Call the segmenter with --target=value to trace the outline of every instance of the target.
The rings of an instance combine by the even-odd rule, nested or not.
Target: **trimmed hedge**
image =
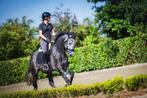
[[[121,90],[123,90],[123,79],[120,77],[115,77],[114,79],[106,81],[102,83],[101,84],[100,89],[101,87],[101,91],[103,91],[105,93],[112,93],[117,92]]]
[[[142,63],[147,62],[147,49],[145,43],[146,40],[147,42],[147,37],[145,34],[144,36],[140,36],[130,37],[123,39],[117,40],[113,40],[109,39],[96,45],[90,45],[85,47],[77,48],[76,47],[74,56],[69,58],[70,68],[70,69],[75,71],[76,72],[80,72],[93,70],[100,69],[115,67],[129,64],[138,63]],[[26,70],[27,70],[29,57],[24,57],[26,58],[20,58],[12,60],[6,61],[0,61],[0,85],[6,85],[14,83],[16,83],[24,81],[24,78]],[[40,73],[39,77],[42,78],[46,77],[46,74]],[[58,73],[54,74],[57,75],[57,74]]]
[[[147,36],[136,36],[134,37],[130,37],[123,39],[117,40],[113,40],[109,39],[103,42],[102,42],[97,45],[90,45],[85,47],[77,48],[75,49],[75,53],[73,57],[71,58],[70,59],[70,68],[75,71],[78,72],[88,71],[92,70],[108,68],[114,67],[131,64],[138,63],[142,63],[147,62],[147,49],[145,43],[145,39],[147,42]]]
[[[7,61],[1,61],[0,64],[0,85],[5,85],[9,84],[16,83],[23,81],[24,81],[25,74],[28,66],[27,67],[28,63],[29,57],[24,57],[26,58],[20,58]]]
[[[124,83],[126,88],[127,89],[133,91],[137,90],[141,87],[142,88],[147,88],[147,75],[136,75],[138,76],[131,77],[126,79]]]
[[[72,85],[67,87],[59,88],[54,88],[46,90],[29,91],[24,91],[12,93],[5,94],[1,94],[0,97],[1,98],[63,98],[80,96],[87,95],[85,96],[91,95],[95,95],[101,92],[105,93],[110,94],[126,89],[128,90],[132,90],[132,86],[131,86],[127,84],[133,83],[133,84],[137,82],[137,84],[139,80],[140,81],[140,83],[137,85],[133,85],[133,87],[137,87],[136,91],[137,90],[143,87],[147,87],[147,83],[146,81],[141,81],[140,80],[147,80],[147,75],[137,75],[133,76],[123,80],[121,77],[117,77],[111,80],[106,81],[101,83],[97,83],[90,85]],[[145,84],[146,86],[144,86]]]
[[[6,85],[14,83],[18,83],[24,81],[25,81],[25,75],[27,71],[29,63],[29,61],[30,57],[26,57],[22,58],[19,58],[7,61],[1,61],[0,64],[0,85]],[[47,75],[43,73],[39,73],[39,78],[45,78]],[[56,72],[54,72],[54,75],[58,75],[58,73]]]

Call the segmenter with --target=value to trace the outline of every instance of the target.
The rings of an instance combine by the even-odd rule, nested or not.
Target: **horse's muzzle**
[[[68,53],[71,57],[74,53],[74,50],[68,50]]]

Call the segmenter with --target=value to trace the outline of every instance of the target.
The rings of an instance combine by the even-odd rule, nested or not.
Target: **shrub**
[[[117,92],[123,90],[123,79],[120,77],[115,77],[114,79],[106,81],[102,83],[101,84],[100,89],[101,87],[101,91],[103,91],[105,93],[112,93]]]
[[[135,75],[137,76],[130,77],[126,79],[124,83],[127,90],[131,90],[135,91],[139,89],[140,87],[145,88],[147,87],[147,75]]]
[[[24,81],[24,77],[27,67],[28,62],[27,64],[27,62],[29,58],[28,57],[26,58],[20,58],[8,61],[1,61],[0,64],[0,83],[1,85],[5,85],[13,83],[17,83],[23,81]]]
[[[147,62],[147,49],[145,45],[145,40],[147,40],[147,37],[143,36],[145,37],[140,36],[137,36],[133,37],[129,37],[124,39],[116,40],[108,39],[103,42],[102,42],[97,45],[92,44],[88,46],[84,47],[78,48],[75,49],[75,53],[73,57],[71,58],[69,58],[70,66],[71,69],[77,72],[89,71],[92,70],[108,68],[120,66],[130,64]]]
[[[70,97],[80,96],[87,95],[96,94],[100,92],[98,89],[99,87],[97,86],[99,86],[97,82],[96,84],[90,85],[74,85],[62,88],[55,88],[46,90],[30,91],[22,91],[13,93],[5,94],[0,95],[0,98],[59,98],[63,97],[61,98]]]
[[[14,58],[16,58],[28,55],[34,50],[36,50],[38,48],[39,42],[35,37],[34,39],[34,32],[38,31],[36,30],[38,29],[33,27],[30,25],[34,22],[30,19],[26,19],[28,18],[26,17],[25,16],[20,19],[16,18],[15,19],[11,19],[5,20],[7,21],[2,24],[0,24],[0,60],[6,60]]]

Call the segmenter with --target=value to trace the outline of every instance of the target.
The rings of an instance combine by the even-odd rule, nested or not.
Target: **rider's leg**
[[[43,53],[44,64],[48,64],[48,54],[47,53]]]
[[[44,62],[43,66],[44,65],[43,69],[46,70],[50,69],[49,68],[47,63],[48,57],[47,59],[48,55],[47,53],[48,49],[48,43],[47,43],[43,40],[41,38],[41,40],[40,44],[43,51],[43,56]]]

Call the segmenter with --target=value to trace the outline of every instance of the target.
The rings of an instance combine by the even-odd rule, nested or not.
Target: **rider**
[[[48,68],[47,59],[47,55],[48,57],[47,52],[48,51],[51,39],[51,33],[53,30],[53,25],[50,23],[51,15],[49,12],[44,12],[42,15],[42,22],[39,26],[39,30],[40,44],[41,48],[43,51],[44,66],[43,69],[46,68],[44,69]]]

